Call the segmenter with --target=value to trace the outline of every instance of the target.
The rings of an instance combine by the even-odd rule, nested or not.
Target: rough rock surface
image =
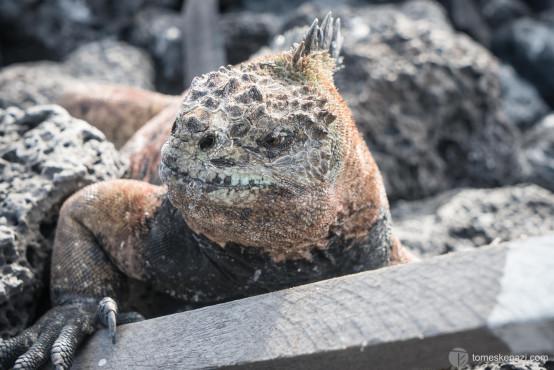
[[[80,79],[92,80],[96,82],[104,82],[114,84],[120,84],[137,87],[145,89],[153,89],[154,73],[153,64],[149,55],[141,49],[132,46],[124,42],[118,41],[111,38],[107,38],[100,41],[86,44],[71,53],[65,60],[63,64],[64,69],[71,75]]]
[[[542,12],[549,9],[553,9],[554,7],[554,0],[525,0],[525,1],[529,7],[533,10],[537,12]]]
[[[122,36],[131,25],[133,17],[141,8],[150,4],[156,4],[176,9],[180,8],[183,0],[121,0],[117,1],[107,0],[27,0],[23,1],[0,1],[0,43],[6,55],[5,65],[15,62],[41,59],[60,60],[78,47],[88,42],[96,41],[109,36]]]
[[[550,9],[540,14],[540,19],[550,25],[554,26],[554,4],[553,7]]]
[[[50,104],[56,102],[59,94],[65,87],[78,82],[73,77],[66,74],[61,64],[56,62],[44,61],[15,64],[4,68],[0,72],[0,107],[5,108],[10,106],[29,107],[36,105]]]
[[[525,1],[521,0],[480,0],[476,5],[480,8],[480,12],[487,23],[492,29],[501,26],[521,17],[530,15],[532,11]]]
[[[391,210],[394,222],[393,231],[403,244],[422,257],[429,257],[448,252],[470,249],[498,241],[507,241],[524,237],[541,235],[554,232],[554,194],[538,185],[520,185],[491,189],[461,189],[449,191],[428,199],[409,202],[398,202]]]
[[[134,17],[133,26],[128,40],[133,44],[148,50],[156,62],[156,86],[159,91],[174,94],[180,94],[183,90],[183,72],[185,62],[183,50],[183,15],[177,11],[157,6],[151,6],[143,9]],[[279,17],[271,13],[244,11],[228,12],[220,15],[221,25],[228,62],[234,64],[247,60],[249,56],[268,43],[277,30],[281,22]],[[268,5],[265,1],[262,5]]]
[[[102,133],[85,122],[73,118],[59,106],[39,106],[25,110],[14,107],[0,110],[0,315],[0,336],[5,337],[12,335],[29,325],[34,318],[47,278],[49,258],[57,216],[62,202],[79,188],[91,183],[121,177],[127,167],[112,144],[106,141]]]
[[[458,369],[462,370],[528,370],[552,370],[554,367],[554,361],[542,361],[520,360],[516,360],[512,361],[492,362],[475,365],[466,365]]]
[[[178,12],[170,9],[152,6],[142,10],[134,17],[133,26],[130,36],[130,42],[149,51],[154,59],[156,66],[156,86],[158,91],[173,94],[180,94],[183,90],[183,74],[184,62],[182,28],[183,16]]]
[[[499,63],[488,51],[467,36],[453,32],[448,24],[444,10],[433,1],[412,1],[400,5],[370,6],[355,8],[342,6],[332,11],[344,21],[345,40],[343,50],[345,68],[336,74],[336,84],[352,110],[354,117],[370,148],[383,174],[389,199],[420,199],[459,186],[491,187],[518,181],[522,177],[519,165],[519,130],[504,116],[501,84],[499,78]],[[325,15],[326,9],[314,4],[305,4],[294,13],[293,20],[305,22],[308,17]]]
[[[511,22],[521,17],[532,15],[533,9],[529,6],[530,0],[467,0],[463,1],[451,0],[437,0],[444,6],[447,11],[452,24],[457,30],[465,32],[484,45],[489,46],[492,35],[496,29]]]
[[[84,45],[68,56],[65,61],[61,63],[46,61],[15,64],[4,68],[0,72],[0,107],[6,107],[14,105],[23,108],[31,107],[35,105],[55,103],[59,95],[65,87],[85,82],[96,82],[118,84],[138,87],[146,89],[152,89],[154,85],[154,76],[153,63],[150,57],[140,49],[112,39],[106,39],[99,42],[94,42]]]
[[[484,45],[489,45],[491,35],[490,34],[490,29],[480,9],[479,4],[483,2],[483,0],[466,0],[462,1],[454,0],[440,0],[440,1],[447,11],[453,26],[458,30],[466,33]]]
[[[492,45],[492,49],[499,57],[513,65],[516,70],[524,77],[533,82],[537,87],[546,101],[554,108],[554,58],[554,24],[551,24],[527,17],[521,18],[505,26],[495,33]]]
[[[224,35],[224,39],[228,62],[232,64],[236,64],[245,61],[262,47],[269,44],[271,37],[276,34],[281,22],[280,18],[270,13],[255,13],[246,11],[228,13],[222,16],[221,21],[221,27]]]
[[[508,119],[515,123],[521,131],[525,131],[534,125],[549,112],[549,108],[542,98],[537,89],[526,80],[517,75],[517,74],[511,66],[503,64],[499,70],[499,76],[502,88],[502,94],[503,98],[502,109]]]
[[[533,129],[526,133],[523,139],[523,149],[524,157],[526,162],[524,166],[528,181],[538,184],[554,192],[554,114],[550,114],[538,123]]]

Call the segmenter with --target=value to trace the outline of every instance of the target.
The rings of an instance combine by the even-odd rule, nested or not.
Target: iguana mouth
[[[222,189],[249,190],[255,188],[272,186],[273,184],[270,177],[266,175],[260,175],[243,173],[234,171],[227,169],[224,170],[215,168],[198,168],[193,167],[181,169],[175,169],[162,161],[160,168],[160,177],[164,183],[185,184],[192,184],[201,187],[203,191],[210,192]]]

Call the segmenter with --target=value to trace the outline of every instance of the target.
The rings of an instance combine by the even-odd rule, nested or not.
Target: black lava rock
[[[543,119],[523,136],[523,151],[526,163],[525,166],[527,179],[548,189],[554,192],[554,114],[550,114]]]
[[[518,126],[521,131],[525,131],[537,123],[539,119],[545,116],[550,110],[548,106],[544,101],[536,88],[526,80],[519,76],[510,65],[502,64],[499,69],[499,76],[502,88],[503,102],[503,110],[507,117]]]
[[[554,25],[545,22],[541,22],[531,18],[521,18],[500,29],[494,36],[492,47],[493,52],[507,62],[513,65],[520,75],[534,83],[550,106],[554,108]]]
[[[126,165],[112,144],[106,141],[102,133],[87,123],[73,118],[60,106],[39,106],[25,110],[13,107],[0,110],[0,310],[0,337],[5,338],[15,334],[31,324],[35,317],[40,299],[45,296],[48,302],[46,284],[54,232],[59,210],[64,200],[77,190],[91,183],[117,178],[123,175]]]
[[[156,66],[156,80],[157,90],[161,92],[173,94],[180,94],[183,90],[183,78],[184,63],[183,46],[182,27],[183,17],[180,12],[165,8],[157,7],[147,7],[139,12],[134,18],[133,27],[129,39],[131,43],[147,50],[154,59]]]
[[[449,191],[424,200],[399,202],[391,210],[394,221],[393,231],[403,244],[422,257],[429,257],[448,252],[471,249],[494,242],[507,241],[520,238],[546,234],[554,232],[554,193],[535,185],[518,185],[492,189],[461,189]]]

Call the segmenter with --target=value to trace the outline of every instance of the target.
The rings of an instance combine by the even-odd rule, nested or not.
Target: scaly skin
[[[37,368],[45,364],[49,356],[58,368],[69,368],[77,344],[101,324],[108,325],[115,341],[115,323],[142,319],[137,313],[120,314],[113,298],[124,302],[128,277],[150,283],[155,288],[189,302],[215,303],[397,263],[401,260],[400,245],[391,234],[388,204],[379,170],[356,128],[348,107],[335,88],[333,78],[340,42],[339,23],[328,16],[320,28],[314,23],[302,42],[289,52],[253,60],[235,67],[227,67],[195,79],[179,108],[170,105],[145,130],[150,133],[150,146],[135,140],[129,147],[146,147],[149,160],[138,159],[133,170],[135,176],[158,182],[151,169],[160,166],[161,186],[137,180],[119,180],[91,185],[72,196],[62,207],[55,239],[51,273],[51,294],[54,307],[33,326],[18,336],[0,344],[0,365],[7,368],[17,357],[16,368]],[[159,157],[152,156],[164,136],[164,130],[171,131]]]

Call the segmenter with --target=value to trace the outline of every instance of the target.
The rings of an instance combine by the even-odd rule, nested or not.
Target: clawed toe
[[[28,329],[15,337],[7,340],[2,341],[0,344],[0,368],[4,369],[11,367],[15,360],[29,349],[33,342],[31,332],[32,329]]]
[[[116,302],[112,298],[106,297],[99,302],[97,310],[97,315],[100,322],[106,326],[108,326],[109,331],[112,341],[115,345],[116,339],[116,318],[118,311],[118,307]]]
[[[67,325],[62,329],[58,337],[52,346],[51,353],[51,358],[52,364],[56,366],[56,369],[69,369],[71,366],[74,354],[79,344],[87,333],[79,327],[78,323]]]

